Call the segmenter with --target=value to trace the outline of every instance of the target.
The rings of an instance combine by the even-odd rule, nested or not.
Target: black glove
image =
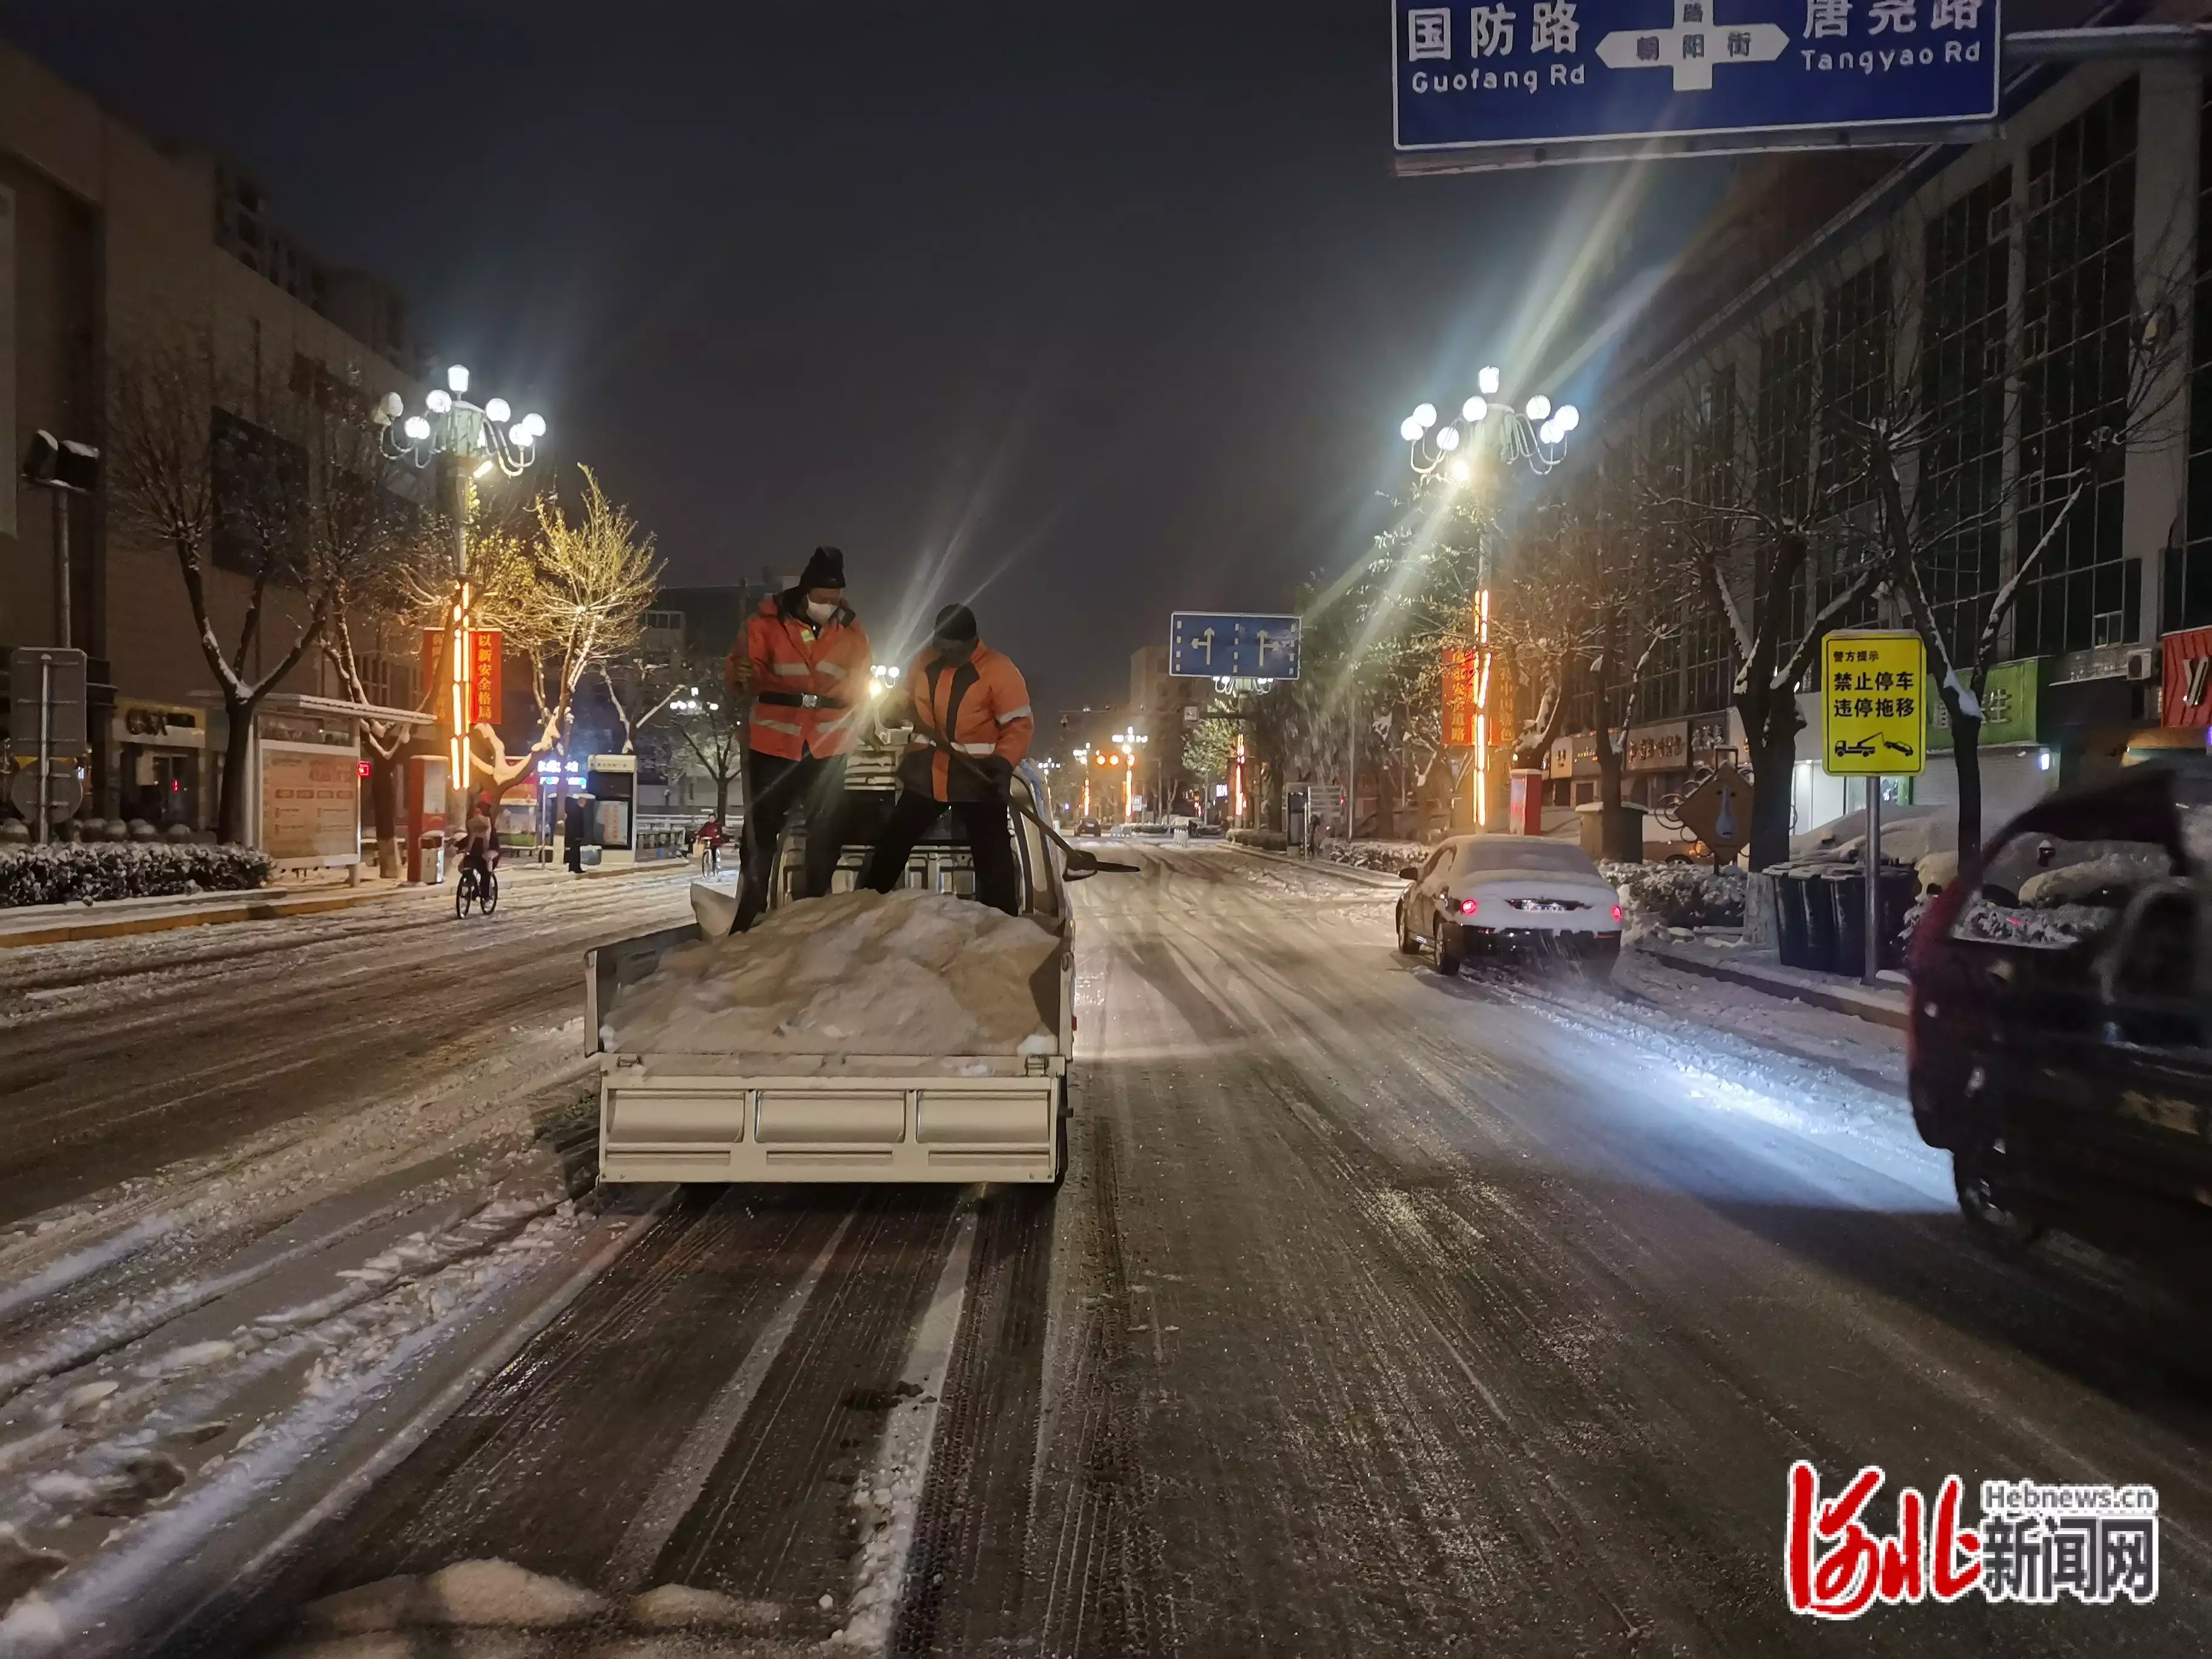
[[[1000,755],[977,757],[977,768],[988,785],[994,797],[1002,799],[1008,798],[1014,769],[1013,763]]]

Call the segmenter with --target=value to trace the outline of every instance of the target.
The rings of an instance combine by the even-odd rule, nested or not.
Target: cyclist
[[[463,871],[474,870],[477,874],[479,892],[489,890],[493,882],[492,872],[498,861],[500,845],[489,797],[480,796],[471,809],[462,845],[460,862]]]

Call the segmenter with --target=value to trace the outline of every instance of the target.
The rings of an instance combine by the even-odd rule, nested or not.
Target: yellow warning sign
[[[1829,775],[1918,775],[1923,769],[1927,710],[1923,642],[1917,632],[1867,630],[1831,633],[1823,638],[1821,686],[1823,767]]]

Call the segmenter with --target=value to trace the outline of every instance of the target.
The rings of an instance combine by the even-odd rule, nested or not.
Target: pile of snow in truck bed
[[[798,903],[771,912],[746,933],[680,947],[664,957],[654,974],[621,992],[607,1018],[602,1042],[624,1052],[957,1055],[1052,1052],[1057,981],[1048,969],[1060,945],[1042,924],[970,901],[906,889],[888,895],[860,890]]]

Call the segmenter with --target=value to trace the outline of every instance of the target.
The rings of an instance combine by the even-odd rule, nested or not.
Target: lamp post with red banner
[[[447,727],[448,823],[465,823],[472,770],[468,736],[478,722],[499,720],[502,635],[476,625],[477,592],[470,574],[468,528],[475,488],[495,473],[517,478],[533,464],[546,422],[535,412],[515,417],[507,400],[495,396],[478,404],[469,400],[471,372],[458,363],[447,370],[447,386],[426,393],[422,412],[410,415],[400,393],[391,393],[373,411],[386,455],[422,468],[438,467],[441,495],[452,527],[453,590],[441,629],[425,631],[425,678],[436,675],[442,663],[447,693],[441,723]]]

